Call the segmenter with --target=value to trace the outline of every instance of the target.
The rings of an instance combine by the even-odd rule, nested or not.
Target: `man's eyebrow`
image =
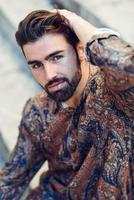
[[[63,52],[65,50],[58,50],[56,51],[52,53],[51,53],[45,57],[45,60],[47,60],[56,55]],[[33,60],[26,62],[30,65],[36,63],[40,63],[40,61],[36,60]]]
[[[45,57],[45,60],[47,60],[52,57],[58,54],[63,52],[63,50],[58,50],[56,51],[52,53],[51,53]]]
[[[37,63],[41,63],[37,60],[34,60],[26,62],[29,64],[27,65],[29,65]]]

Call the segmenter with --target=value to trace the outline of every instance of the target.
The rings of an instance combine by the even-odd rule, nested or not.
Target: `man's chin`
[[[63,102],[69,100],[72,96],[74,94],[67,92],[64,91],[60,92],[62,91],[58,91],[54,93],[47,92],[50,98],[52,98],[54,101],[59,102]]]

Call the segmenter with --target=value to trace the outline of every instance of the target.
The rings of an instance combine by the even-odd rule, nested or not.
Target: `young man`
[[[43,88],[43,92],[35,97],[31,98],[26,104],[24,108],[22,119],[20,124],[18,141],[9,161],[3,169],[1,173],[0,182],[0,199],[5,200],[11,199],[16,200],[20,199],[22,193],[32,178],[46,160],[48,161],[49,167],[48,171],[41,175],[39,186],[30,193],[26,199],[30,200],[87,200],[98,199],[102,200],[107,199],[128,199],[132,200],[134,196],[134,158],[133,160],[134,145],[134,49],[119,38],[117,33],[108,29],[98,29],[77,15],[68,11],[64,10],[50,12],[41,10],[30,13],[20,24],[16,36],[17,41],[21,48],[34,77]]]

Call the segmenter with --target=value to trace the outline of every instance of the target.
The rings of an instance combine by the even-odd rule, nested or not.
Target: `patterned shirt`
[[[86,48],[87,59],[92,65],[93,73],[91,69],[89,79],[76,108],[68,107],[64,107],[55,103],[44,91],[40,94],[28,100],[24,108],[22,119],[19,128],[19,134],[17,143],[10,157],[10,159],[2,170],[0,176],[0,200],[18,200],[29,183],[32,178],[46,160],[48,161],[48,171],[43,173],[40,178],[40,182],[38,187],[30,192],[26,200],[130,200],[134,199],[134,105],[134,51],[132,47],[117,37],[112,35],[106,35],[102,38],[97,37],[87,43]]]

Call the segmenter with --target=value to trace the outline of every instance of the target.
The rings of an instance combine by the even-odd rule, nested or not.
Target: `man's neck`
[[[90,69],[89,64],[88,65],[83,67],[82,70],[82,77],[78,85],[74,94],[70,99],[65,102],[65,104],[66,104],[70,107],[76,107],[78,104],[80,100],[80,98],[83,92],[89,78]]]

